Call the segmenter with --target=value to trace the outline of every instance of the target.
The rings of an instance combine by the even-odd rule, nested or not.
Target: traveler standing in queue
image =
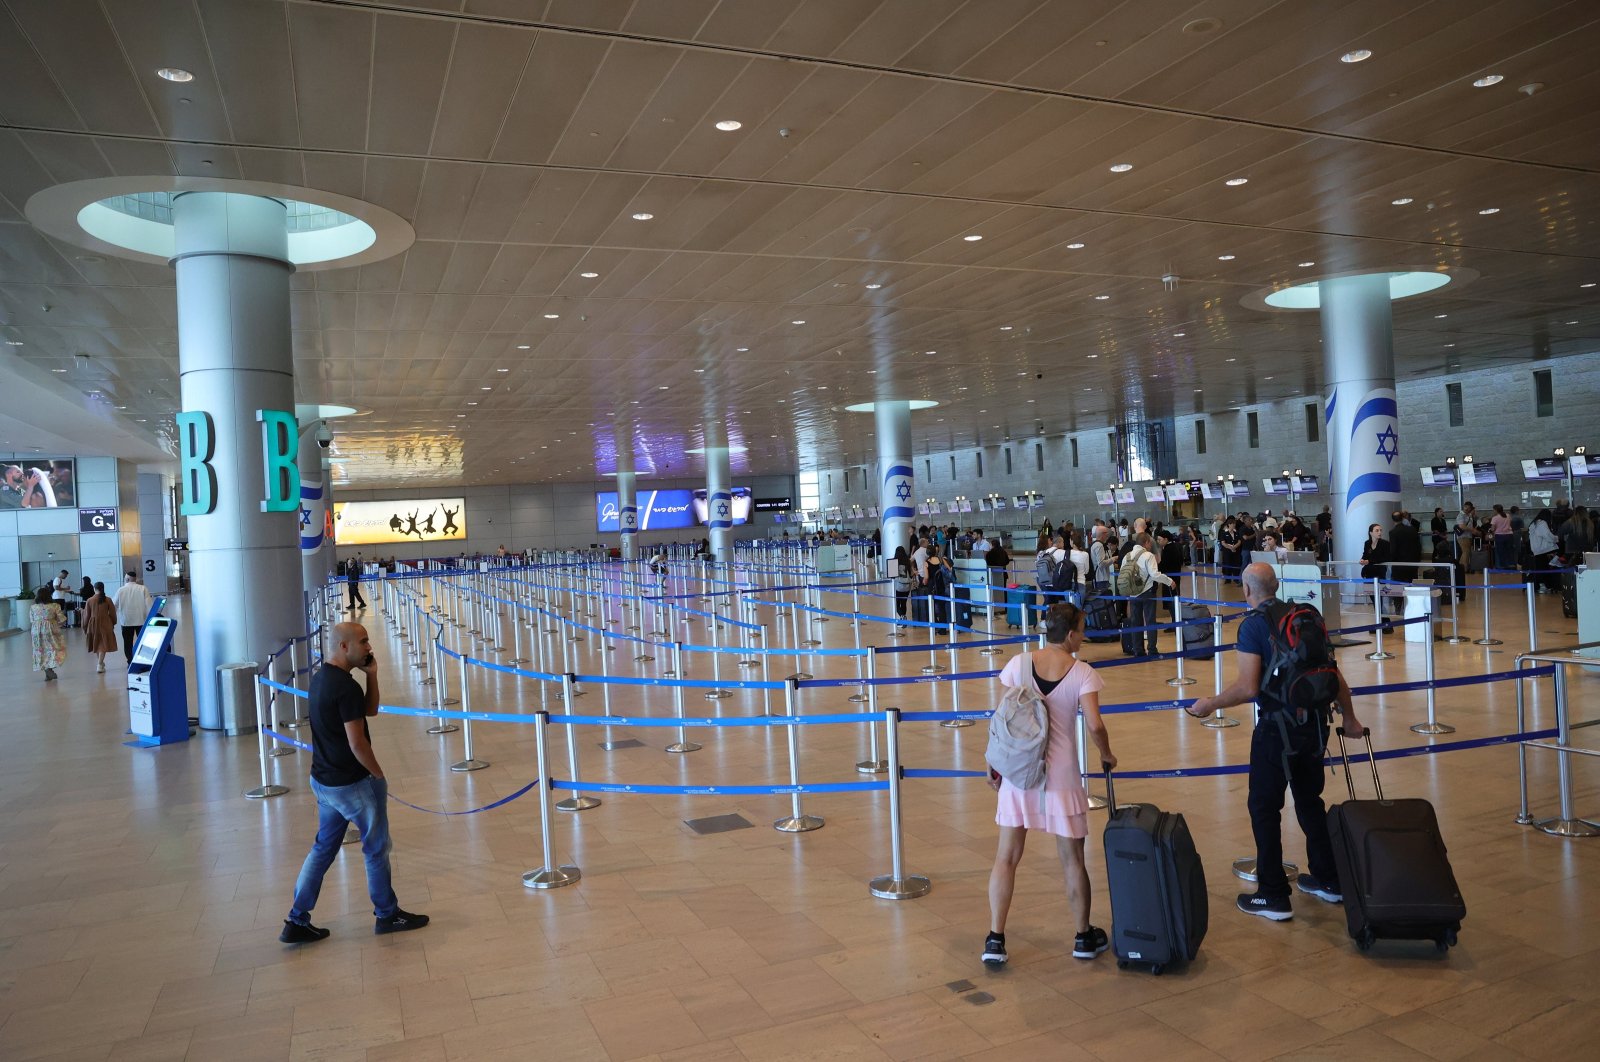
[[[1236,905],[1241,912],[1281,922],[1293,917],[1289,886],[1282,862],[1281,814],[1286,788],[1293,793],[1296,817],[1306,838],[1309,872],[1301,872],[1296,883],[1300,891],[1330,903],[1343,902],[1322,795],[1326,775],[1323,764],[1329,729],[1325,714],[1310,711],[1302,721],[1290,707],[1272,699],[1262,685],[1274,655],[1271,611],[1290,607],[1276,604],[1278,578],[1269,564],[1253,563],[1244,569],[1243,583],[1250,611],[1237,631],[1237,670],[1234,682],[1217,695],[1199,698],[1187,711],[1197,718],[1206,718],[1218,710],[1255,700],[1258,708],[1249,759],[1248,806],[1256,846],[1257,892],[1238,894]],[[1346,734],[1359,739],[1365,731],[1353,709],[1349,687],[1335,667],[1337,682],[1336,702]]]
[[[123,649],[126,661],[131,664],[135,640],[152,605],[151,597],[147,588],[138,581],[137,572],[129,571],[125,573],[125,581],[115,594],[113,602],[120,627]]]
[[[1090,923],[1091,891],[1084,859],[1088,803],[1079,770],[1076,725],[1080,709],[1101,763],[1109,770],[1117,764],[1100,711],[1098,695],[1105,683],[1089,664],[1076,658],[1085,632],[1085,612],[1068,601],[1051,605],[1044,616],[1045,647],[1013,657],[1001,672],[1000,683],[1010,688],[1032,683],[1044,701],[1049,720],[1043,789],[1023,791],[990,769],[990,785],[999,792],[996,820],[1001,832],[989,884],[991,922],[981,961],[997,967],[1006,963],[1005,928],[1015,888],[1015,876],[1030,829],[1053,835],[1065,875],[1068,901],[1075,924],[1074,958],[1091,959],[1108,948],[1106,932]]]
[[[297,878],[292,906],[279,937],[283,943],[300,944],[326,939],[330,932],[310,922],[325,874],[339,852],[348,824],[359,829],[377,935],[408,931],[428,925],[428,916],[402,911],[392,888],[386,777],[371,745],[367,719],[377,714],[380,699],[377,667],[366,629],[358,623],[341,622],[332,629],[333,649],[311,680],[308,698],[313,750],[310,784],[317,798],[319,820],[316,838]],[[367,676],[365,692],[350,673],[359,667]]]
[[[1155,655],[1158,651],[1158,631],[1153,629],[1156,624],[1157,585],[1174,588],[1173,580],[1159,570],[1156,556],[1152,551],[1154,544],[1149,533],[1138,534],[1120,564],[1117,577],[1117,594],[1128,599],[1128,627],[1133,628],[1132,645],[1137,649],[1142,640],[1146,655]],[[1128,643],[1125,639],[1123,648],[1126,655],[1139,655],[1128,650]]]
[[[349,595],[349,611],[354,613],[358,607],[362,610],[367,609],[367,603],[362,595],[360,587],[363,565],[359,556],[347,559],[345,568]]]
[[[908,598],[919,582],[910,556],[903,545],[896,548],[893,559],[893,588],[897,621],[897,626],[902,626],[906,616]]]

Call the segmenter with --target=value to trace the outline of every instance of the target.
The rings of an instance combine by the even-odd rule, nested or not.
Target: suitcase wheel
[[[1449,948],[1456,945],[1458,938],[1457,932],[1452,929],[1447,931],[1437,940],[1436,945],[1439,952],[1447,952]]]
[[[1151,971],[1154,976],[1160,976],[1163,972],[1165,968],[1163,964],[1155,964],[1151,966]]]
[[[1125,970],[1129,968],[1130,964],[1127,960],[1118,959],[1117,964],[1117,968],[1120,970]]]
[[[1369,928],[1362,931],[1359,935],[1355,937],[1355,941],[1359,950],[1365,952],[1370,950],[1375,940],[1375,935]]]

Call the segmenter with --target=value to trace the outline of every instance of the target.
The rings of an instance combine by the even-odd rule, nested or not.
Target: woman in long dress
[[[1046,647],[1010,659],[999,679],[1008,688],[1032,682],[1045,702],[1049,718],[1045,784],[1041,790],[1022,790],[991,772],[990,785],[999,791],[996,821],[1000,829],[997,853],[990,880],[991,926],[981,961],[997,967],[1007,962],[1004,934],[1015,885],[1016,868],[1021,859],[1029,829],[1053,834],[1065,875],[1068,900],[1076,924],[1073,956],[1090,960],[1110,946],[1105,931],[1090,924],[1090,886],[1084,860],[1088,804],[1079,770],[1076,731],[1077,714],[1082,710],[1088,734],[1097,747],[1100,762],[1108,768],[1117,765],[1099,709],[1099,692],[1105,684],[1090,665],[1076,658],[1085,632],[1085,613],[1070,601],[1051,605],[1044,619]]]
[[[37,589],[34,603],[30,608],[30,622],[32,642],[33,671],[44,671],[44,682],[54,681],[58,678],[54,669],[62,665],[66,656],[66,644],[62,630],[64,618],[61,608],[52,599],[52,587],[47,583]]]
[[[108,653],[116,651],[118,647],[116,623],[117,617],[114,603],[106,596],[104,582],[93,583],[93,594],[86,599],[84,607],[84,625],[86,637],[86,648],[89,653],[98,656],[96,673],[105,673],[105,658]]]

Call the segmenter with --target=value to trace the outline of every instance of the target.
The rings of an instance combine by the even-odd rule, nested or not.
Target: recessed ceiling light
[[[455,415],[459,420],[459,418],[463,418],[467,415],[463,413],[459,413]]]
[[[742,127],[742,123],[736,120],[723,120],[715,122],[715,128],[721,131],[729,132],[738,130]]]
[[[879,370],[873,369],[869,370],[865,370],[867,374],[877,374]]]
[[[663,391],[669,389],[669,385],[659,385],[657,389]]]
[[[693,370],[696,373],[704,373],[706,370],[703,368],[697,368]]]
[[[967,242],[975,242],[983,240],[983,236],[979,234],[969,234],[962,237],[963,240]]]
[[[1230,357],[1224,360],[1230,363],[1237,361],[1235,357]]]
[[[1340,61],[1347,64],[1352,64],[1361,62],[1371,57],[1373,53],[1371,50],[1362,48],[1345,53],[1340,57]]]
[[[1264,377],[1264,380],[1270,381],[1270,380],[1274,379],[1274,377],[1269,375]]]
[[[194,75],[189,71],[181,68],[165,67],[157,70],[157,74],[162,79],[177,83],[186,83],[194,80]]]
[[[1486,216],[1495,214],[1499,212],[1501,208],[1493,207],[1480,209],[1478,212],[1479,215]]]
[[[1071,242],[1066,245],[1067,249],[1083,249],[1086,245],[1082,242]]]
[[[19,347],[24,345],[24,341],[14,340],[7,340],[6,343],[7,345]]]
[[[926,355],[933,355],[937,354],[937,350],[928,350],[923,352]],[[1593,287],[1593,284],[1583,285],[1589,287]]]
[[[818,385],[817,390],[827,390],[830,388],[826,385]]]
[[[587,271],[580,273],[580,277],[590,279],[598,278],[600,274],[598,272],[590,271]]]
[[[1134,166],[1130,163],[1118,163],[1110,166],[1109,168],[1111,172],[1120,173],[1131,171]]]
[[[1567,325],[1575,325],[1579,324],[1579,320],[1568,320],[1564,322]]]
[[[1400,206],[1408,205],[1414,201],[1412,197],[1403,197],[1392,200],[1391,205]]]
[[[469,406],[477,406],[479,403],[475,400],[471,401],[467,401]]]
[[[749,348],[747,347],[739,347],[735,349],[738,352],[748,352]]]
[[[1108,300],[1111,296],[1104,294],[1094,296],[1095,301],[1103,301]]]
[[[796,319],[791,321],[791,325],[803,325],[807,323],[805,319]]]
[[[999,330],[1003,331],[1007,331],[1012,330],[1013,326],[1000,326]]]
[[[492,386],[482,386],[480,389],[483,391],[488,391],[492,390]]]
[[[1248,183],[1248,178],[1240,177],[1226,179],[1225,183],[1227,186],[1234,187],[1241,186]]]
[[[1489,87],[1499,83],[1504,80],[1503,76],[1496,74],[1489,74],[1478,78],[1473,81],[1472,86],[1480,88]]]
[[[636,212],[631,215],[634,220],[645,221],[653,219],[654,215],[648,212]]]
[[[1087,355],[1087,358],[1092,359],[1097,359],[1100,355],[1097,353],[1091,353]]]
[[[1225,254],[1217,256],[1219,261],[1229,261],[1234,260],[1236,256],[1232,254]]]
[[[517,345],[516,349],[521,350],[530,350],[530,345],[523,344],[525,345]]]
[[[1172,334],[1176,338],[1180,338],[1185,336],[1187,334],[1184,332],[1176,332]]]
[[[1298,263],[1298,267],[1303,268],[1308,268],[1313,266],[1317,263],[1314,261],[1309,260]]]
[[[64,368],[55,368],[51,370],[51,372],[63,374],[67,372],[68,370]]]
[[[882,287],[882,283],[870,283],[865,285],[866,288],[870,290],[876,290]]]
[[[1443,319],[1447,318],[1447,314],[1442,313],[1435,315],[1435,319]]]
[[[1587,283],[1580,284],[1580,288],[1585,289],[1590,289],[1596,287],[1596,282],[1585,282]]]
[[[558,319],[560,315],[555,313],[547,313],[543,315],[545,319]]]

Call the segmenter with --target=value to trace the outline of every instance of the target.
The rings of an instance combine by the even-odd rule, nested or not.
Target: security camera
[[[333,440],[333,435],[331,431],[325,423],[318,425],[316,433],[316,440],[319,448],[326,450],[331,447]]]

